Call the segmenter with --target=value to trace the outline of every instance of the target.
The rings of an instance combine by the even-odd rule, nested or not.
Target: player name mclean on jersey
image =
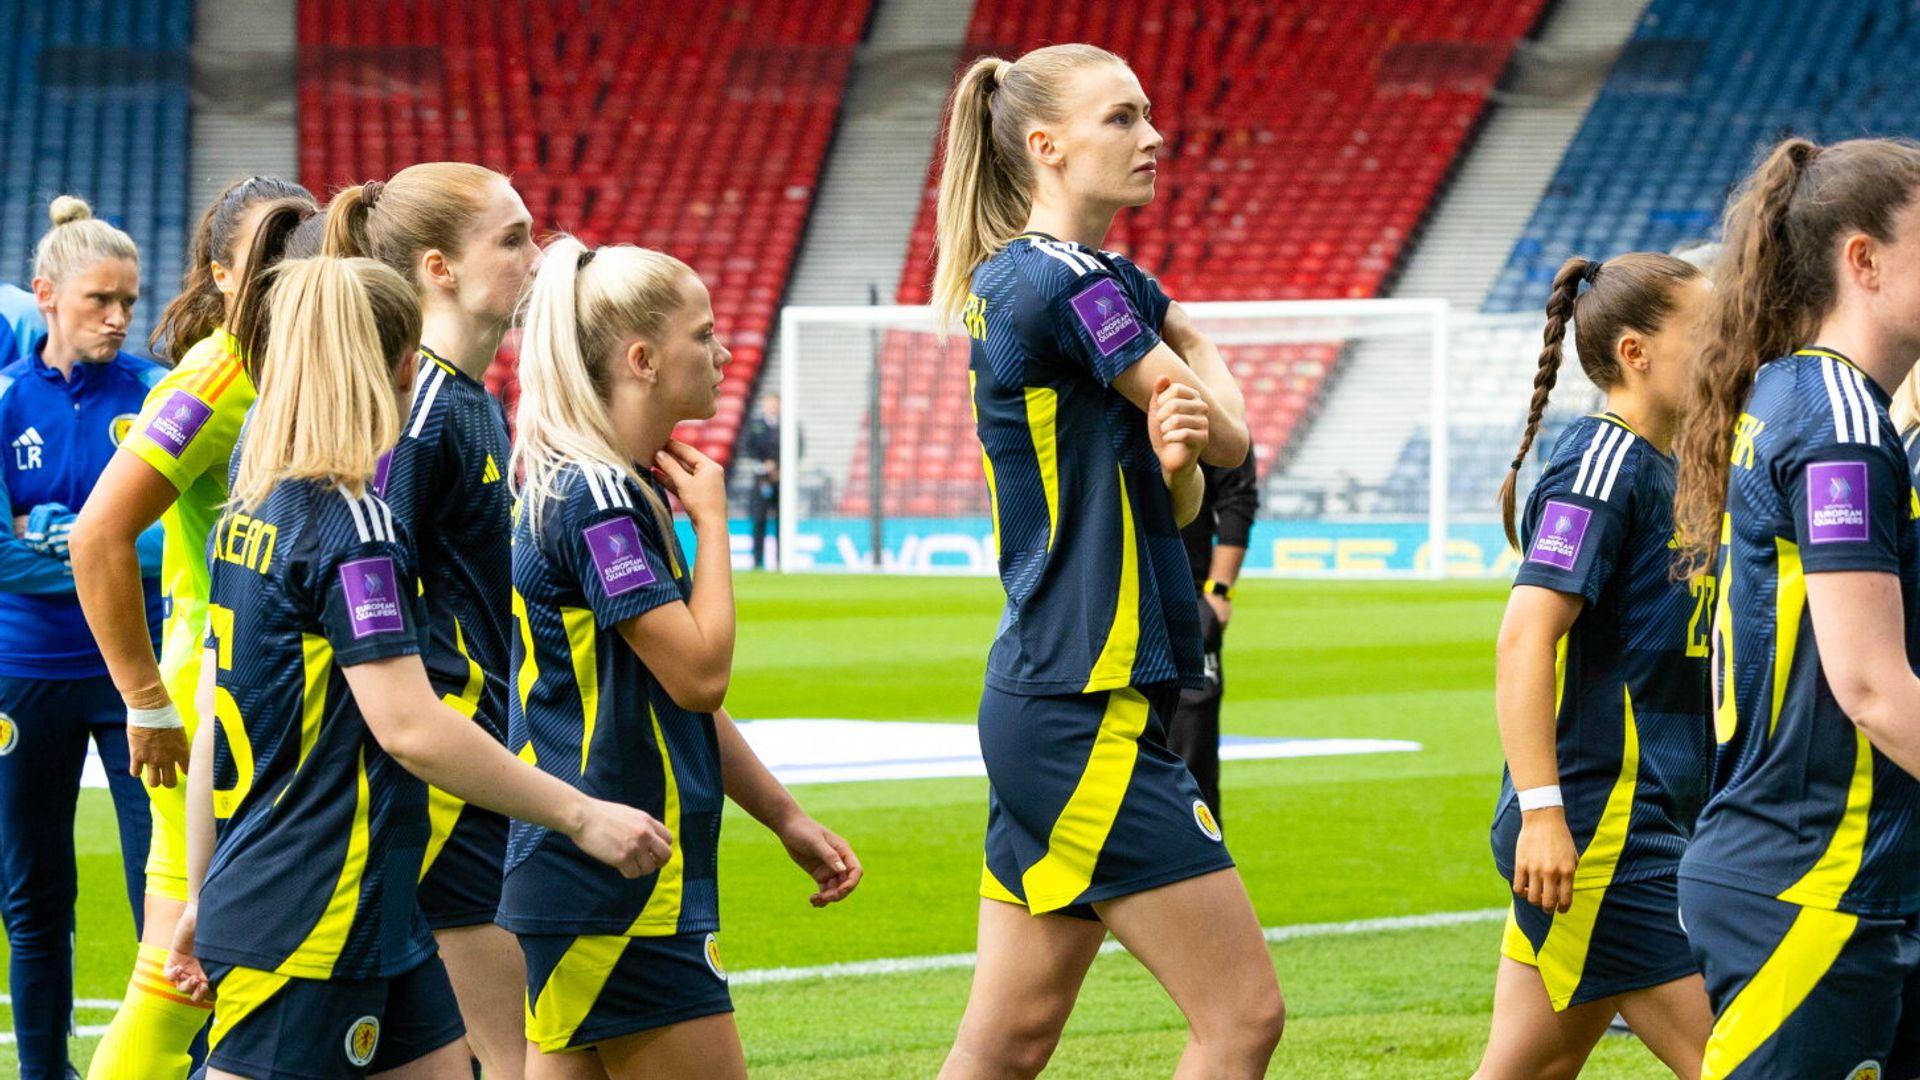
[[[1823,675],[1806,593],[1807,574],[1861,570],[1894,574],[1906,583],[1906,645],[1911,656],[1920,644],[1913,590],[1920,569],[1913,518],[1915,501],[1907,462],[1890,418],[1888,394],[1837,352],[1812,347],[1762,365],[1736,428],[1719,565],[1721,602],[1715,628],[1716,756],[1711,795],[1680,873],[1807,906],[1875,917],[1920,912],[1920,783],[1876,750],[1838,705]]]
[[[1010,694],[1061,694],[1175,682],[1201,686],[1203,664],[1198,619],[1184,547],[1143,413],[1111,384],[1155,347],[1171,301],[1152,278],[1118,255],[1030,233],[1018,238],[975,271],[963,322],[972,340],[969,378],[991,502],[1006,609],[988,660],[987,683]]]

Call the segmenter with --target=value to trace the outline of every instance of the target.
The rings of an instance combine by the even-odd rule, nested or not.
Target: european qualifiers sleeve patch
[[[212,408],[185,390],[177,390],[147,427],[146,434],[151,440],[177,459],[213,414]]]
[[[1866,542],[1869,538],[1869,471],[1865,461],[1812,462],[1806,467],[1805,494],[1808,516],[1808,539],[1810,544],[1841,542]]]
[[[1591,510],[1558,500],[1551,500],[1546,504],[1541,517],[1540,530],[1527,561],[1540,563],[1571,571],[1575,565],[1591,518]]]
[[[635,522],[627,516],[608,520],[584,529],[583,534],[608,597],[618,596],[655,582],[656,576],[648,564],[642,551]]]
[[[372,484],[372,489],[377,496],[385,498],[394,452],[391,448],[379,456]]]
[[[355,640],[376,634],[404,631],[405,625],[400,606],[397,578],[391,558],[383,556],[352,561],[340,565],[339,570]]]
[[[1142,329],[1114,279],[1102,278],[1072,298],[1070,302],[1082,324],[1093,338],[1103,357],[1110,356],[1142,333]]]

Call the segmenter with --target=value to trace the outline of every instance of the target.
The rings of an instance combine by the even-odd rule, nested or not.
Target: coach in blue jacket
[[[21,1078],[61,1080],[70,1075],[66,1041],[71,1021],[74,917],[77,883],[73,829],[78,792],[90,737],[103,758],[117,813],[127,892],[138,932],[150,822],[139,780],[129,775],[124,709],[78,605],[66,552],[66,531],[163,368],[122,350],[139,287],[138,251],[126,234],[92,217],[84,202],[64,197],[54,203],[54,226],[38,244],[33,287],[48,334],[26,355],[0,367],[0,653],[0,908],[10,944],[10,986]],[[150,629],[157,637],[160,623],[158,530],[140,543]]]

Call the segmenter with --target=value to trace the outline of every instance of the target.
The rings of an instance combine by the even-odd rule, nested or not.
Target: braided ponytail
[[[1581,283],[1590,279],[1600,266],[1598,261],[1576,256],[1566,260],[1556,274],[1546,306],[1547,321],[1543,333],[1543,347],[1539,355],[1525,429],[1518,449],[1498,495],[1505,535],[1515,551],[1521,548],[1516,526],[1516,495],[1520,471],[1535,441],[1562,363],[1568,323],[1572,321]]]

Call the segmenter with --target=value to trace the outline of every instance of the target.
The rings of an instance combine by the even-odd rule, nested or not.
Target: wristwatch
[[[1203,592],[1223,598],[1231,602],[1234,598],[1235,590],[1232,585],[1220,582],[1209,578],[1202,585]]]

